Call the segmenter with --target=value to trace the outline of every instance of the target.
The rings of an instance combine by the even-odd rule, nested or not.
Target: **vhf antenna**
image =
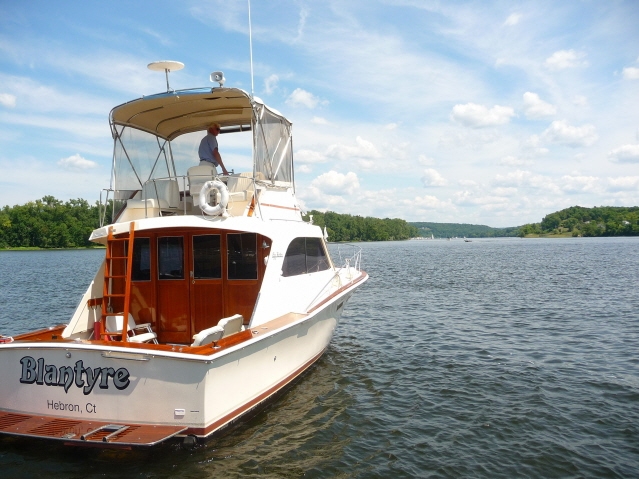
[[[251,85],[251,99],[254,95],[254,86],[253,63],[252,40],[251,14],[250,0],[248,0],[248,10],[249,32],[249,39],[250,59],[250,63]]]

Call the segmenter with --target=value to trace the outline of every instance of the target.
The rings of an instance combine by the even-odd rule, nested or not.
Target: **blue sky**
[[[411,221],[463,222],[502,227],[540,221],[545,215],[568,206],[639,206],[639,3],[635,1],[470,1],[364,0],[334,1],[252,0],[254,93],[293,121],[297,193],[304,207],[368,216],[401,218]],[[224,70],[227,85],[251,90],[246,0],[154,2],[0,1],[0,13],[0,206],[22,204],[50,194],[60,199],[81,198],[94,202],[109,183],[112,144],[107,115],[115,104],[166,90],[164,76],[146,69],[148,62],[167,59],[184,62],[185,69],[171,74],[171,88],[209,86],[210,71]],[[230,169],[236,159],[224,151],[225,136],[220,137],[220,150]]]

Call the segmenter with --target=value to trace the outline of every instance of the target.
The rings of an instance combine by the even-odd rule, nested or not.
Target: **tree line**
[[[93,206],[83,199],[74,199],[64,202],[51,196],[46,196],[41,199],[12,207],[4,206],[0,211],[0,248],[67,248],[96,246],[88,240],[93,230],[99,227],[100,209],[98,201]],[[382,219],[329,212],[325,213],[313,210],[305,216],[305,220],[309,221],[309,215],[313,215],[313,223],[326,228],[330,241],[376,241],[405,240],[419,235],[417,228],[400,219]]]
[[[447,238],[461,237],[474,238],[507,237],[513,237],[517,236],[519,227],[495,228],[483,225],[448,223],[418,222],[411,222],[409,224],[418,228],[420,236],[426,237]]]
[[[312,210],[303,217],[307,221],[313,216],[313,223],[327,230],[329,241],[381,241],[404,240],[418,236],[455,237],[465,236],[469,238],[484,237],[524,236],[538,234],[561,234],[570,233],[574,236],[639,236],[639,207],[599,207],[589,208],[574,206],[545,216],[540,223],[525,224],[519,227],[495,228],[481,225],[421,222],[410,223],[400,219],[365,217]],[[0,211],[0,248],[34,247],[39,248],[67,248],[96,246],[88,240],[92,231],[100,226],[100,207],[98,202],[91,206],[85,199],[72,199],[64,203],[50,195],[24,205],[4,206]]]
[[[88,239],[92,231],[99,227],[99,204],[91,205],[84,199],[72,199],[66,202],[58,200],[52,196],[44,196],[43,198],[23,205],[5,206],[0,210],[0,248],[18,248],[22,247],[51,248],[63,248],[86,247],[95,246]]]
[[[396,219],[354,216],[347,214],[340,214],[328,211],[324,213],[313,209],[303,217],[307,221],[311,215],[314,224],[326,229],[329,241],[335,242],[352,241],[383,241],[404,240],[419,236],[419,230],[404,220]]]
[[[545,216],[540,223],[527,224],[519,227],[519,236],[523,237],[530,234],[551,234],[570,233],[574,236],[594,237],[599,236],[639,236],[639,207],[607,207],[607,206],[588,208],[577,206],[573,206]]]

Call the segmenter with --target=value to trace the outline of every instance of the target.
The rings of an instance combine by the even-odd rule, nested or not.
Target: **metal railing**
[[[338,268],[346,268],[353,267],[357,272],[361,271],[362,253],[362,248],[358,245],[347,243],[333,243],[329,242],[328,245],[331,256],[333,260],[333,263],[338,265]],[[338,261],[334,260],[338,257]]]

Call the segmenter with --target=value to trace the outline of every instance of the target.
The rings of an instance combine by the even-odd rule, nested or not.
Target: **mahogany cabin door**
[[[192,234],[190,238],[191,249],[190,262],[190,309],[191,313],[190,322],[192,335],[216,325],[224,315],[224,303],[222,265],[223,238],[222,234]]]
[[[238,314],[244,316],[244,323],[248,324],[253,312],[263,277],[265,265],[262,257],[268,254],[268,245],[263,237],[254,233],[219,232],[213,235],[203,231],[184,234],[175,234],[157,237],[157,289],[156,302],[157,306],[156,323],[158,339],[161,343],[191,344],[193,334],[216,325],[222,318]]]
[[[157,255],[158,269],[157,302],[158,334],[161,342],[188,344],[192,343],[192,336],[202,330],[216,325],[223,316],[222,244],[222,234],[184,234],[182,235],[158,237],[158,251]]]
[[[189,236],[177,235],[169,236],[157,236],[157,310],[156,323],[159,342],[177,343],[186,344],[191,343],[192,334],[190,324],[190,281],[186,266],[187,255],[185,249]]]

